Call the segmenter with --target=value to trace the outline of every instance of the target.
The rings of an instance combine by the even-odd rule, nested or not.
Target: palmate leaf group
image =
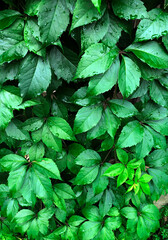
[[[14,240],[18,239],[41,240],[146,240],[158,230],[160,225],[160,212],[153,203],[168,192],[168,153],[167,149],[168,121],[168,18],[167,1],[125,0],[30,0],[20,1],[2,0],[0,12],[0,222],[0,239]]]

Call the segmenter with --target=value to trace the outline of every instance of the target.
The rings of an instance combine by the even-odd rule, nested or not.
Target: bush
[[[127,0],[25,0],[1,0],[0,25],[0,169],[1,174],[0,197],[0,239],[73,240],[142,240],[149,239],[160,227],[160,212],[152,203],[168,190],[168,154],[167,150],[168,122],[168,52],[168,24],[167,1]]]

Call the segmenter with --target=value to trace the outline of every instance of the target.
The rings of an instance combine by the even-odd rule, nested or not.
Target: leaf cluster
[[[40,240],[141,240],[149,239],[160,227],[160,212],[153,203],[166,193],[168,188],[168,152],[167,147],[168,123],[168,1],[126,0],[2,0],[0,9],[0,129],[0,239],[15,240],[19,239]]]

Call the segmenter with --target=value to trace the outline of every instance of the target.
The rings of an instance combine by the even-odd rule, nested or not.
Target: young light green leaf
[[[21,90],[21,93],[23,97],[35,97],[45,91],[49,85],[51,80],[51,71],[48,59],[43,60],[42,58],[32,54],[28,54],[23,60],[20,68],[19,77],[18,75],[19,81],[19,86]]]
[[[97,176],[99,168],[99,166],[94,166],[92,167],[82,167],[78,174],[77,175],[75,179],[75,184],[78,185],[82,185],[89,184],[93,182]]]
[[[101,11],[101,15],[94,6],[92,2],[89,0],[84,1],[80,0],[77,0],[73,14],[71,29],[71,31],[76,28],[80,26],[82,26],[95,21],[99,20],[103,14],[105,10],[104,6],[102,6]]]
[[[114,60],[118,54],[118,49],[117,47],[111,48],[111,49],[102,43],[98,43],[91,45],[85,52],[80,61],[78,65],[75,77],[75,79],[78,78],[85,78],[90,77],[97,74],[103,73],[109,69]]]
[[[110,108],[115,115],[120,118],[125,118],[133,116],[137,114],[138,114],[138,110],[136,109],[132,103],[122,99],[113,99],[109,101]]]
[[[125,96],[126,98],[139,86],[140,82],[141,73],[139,68],[136,64],[136,63],[131,60],[130,58],[122,56],[122,60],[119,72],[119,77],[118,82],[119,88],[124,98]]]
[[[140,59],[151,67],[161,69],[167,68],[168,56],[166,52],[162,46],[158,43],[155,41],[149,41],[151,42],[141,43],[135,43],[129,46],[126,50],[127,51],[131,51]]]
[[[103,175],[105,176],[112,177],[120,175],[123,171],[125,167],[124,165],[120,163],[115,163],[117,164],[114,164],[107,169],[104,173]]]
[[[146,174],[142,175],[142,176],[139,180],[140,182],[147,183],[152,179],[152,176],[148,175],[149,174]]]
[[[132,19],[137,19],[146,18],[148,15],[145,7],[142,1],[138,0],[133,0],[125,2],[125,0],[113,0],[112,5],[113,10],[115,14],[116,15],[121,18],[123,18],[127,20]]]
[[[116,83],[118,76],[118,75],[120,64],[118,56],[114,61],[109,69],[103,74],[102,74],[92,77],[89,83],[88,89],[87,91],[88,95],[92,95],[91,96],[100,94],[105,92],[111,89]]]
[[[160,9],[159,8],[155,8],[148,12],[148,17],[144,19],[142,19],[138,26],[136,33],[135,42],[143,41],[147,40],[161,37],[162,35],[166,35],[168,32],[167,28],[168,18],[168,13],[164,12]]]
[[[127,180],[128,176],[128,172],[126,168],[125,168],[122,173],[118,176],[117,181],[117,187],[119,187],[121,185]]]
[[[118,140],[117,142],[117,146],[121,148],[128,147],[129,147],[133,146],[142,141],[144,133],[144,129],[143,128],[138,121],[134,120],[136,121],[132,121],[126,124],[122,130]]]
[[[47,120],[47,124],[50,130],[56,137],[66,140],[70,140],[74,141],[76,140],[74,136],[73,132],[70,126],[67,122],[67,121],[59,117],[49,117]]]
[[[45,43],[50,44],[56,42],[57,40],[66,29],[68,25],[69,21],[69,11],[64,0],[54,0],[56,1],[48,0],[42,0],[42,2],[41,2],[38,14],[38,21],[40,29],[41,36],[42,42],[47,42]]]
[[[74,123],[74,130],[75,134],[77,134],[88,131],[89,130],[95,126],[96,126],[100,119],[101,119],[102,111],[103,111],[102,106],[98,105],[94,105],[92,106],[84,107],[79,110],[76,115]]]

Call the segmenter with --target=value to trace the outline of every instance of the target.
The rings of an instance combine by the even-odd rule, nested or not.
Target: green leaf
[[[50,130],[56,137],[61,138],[65,140],[70,140],[74,141],[76,140],[74,136],[73,132],[70,126],[66,121],[66,120],[63,119],[59,117],[49,117],[47,120],[47,124]]]
[[[64,199],[72,199],[76,198],[76,197],[73,191],[69,185],[65,183],[58,183],[60,184],[55,184],[54,186],[54,190],[57,194],[58,195]]]
[[[68,224],[72,226],[78,226],[83,222],[85,221],[85,218],[82,217],[77,215],[73,215],[73,217],[72,215],[68,221]]]
[[[120,175],[123,171],[125,167],[124,165],[120,163],[115,163],[117,164],[114,164],[107,169],[103,175],[105,176],[112,177]]]
[[[68,25],[69,21],[69,11],[66,6],[66,4],[64,0],[58,0],[54,1],[50,0],[42,0],[41,4],[40,5],[38,16],[38,21],[40,29],[41,36],[42,42],[46,42],[47,44],[51,44],[57,41],[57,40],[66,29]]]
[[[103,74],[102,74],[92,77],[90,81],[89,82],[88,91],[87,89],[87,94],[92,96],[100,94],[110,90],[116,83],[118,77],[118,73],[120,65],[119,58],[117,57],[114,61],[110,68]]]
[[[167,126],[168,122],[168,117],[165,118],[160,120],[151,121],[147,121],[147,124],[153,128],[154,130],[158,132],[164,136],[167,136],[168,134],[168,130]]]
[[[60,209],[64,211],[66,211],[66,207],[65,200],[61,197],[58,195],[57,194],[55,191],[53,194],[53,201],[56,206]]]
[[[53,136],[52,130],[51,132],[47,124],[46,123],[43,127],[42,134],[42,140],[45,145],[50,148],[54,149],[56,151],[61,152],[62,150],[62,143],[61,139],[60,139],[54,135]]]
[[[89,0],[81,1],[83,0],[77,0],[73,14],[71,29],[71,31],[76,28],[87,24],[98,20],[100,19],[104,12],[105,10],[102,5],[101,12],[102,14],[100,14],[94,6],[92,2]]]
[[[142,175],[142,176],[139,180],[140,182],[147,183],[152,179],[152,176],[148,175],[149,174],[146,174]]]
[[[161,69],[167,68],[168,55],[167,54],[163,47],[158,43],[154,41],[149,41],[151,42],[141,43],[135,43],[129,46],[126,50],[127,51],[131,51],[140,59],[151,67]]]
[[[66,121],[68,117],[68,111],[66,107],[61,101],[57,100],[56,100],[54,101],[53,102],[51,107],[51,111],[54,116],[60,117],[65,119]]]
[[[44,120],[40,118],[36,117],[32,117],[34,118],[28,118],[22,125],[22,129],[27,130],[25,131],[30,131],[32,132],[39,129],[43,124]]]
[[[4,168],[7,171],[15,170],[16,169],[27,163],[26,159],[18,155],[14,154],[10,154],[6,155],[0,159],[0,163]]]
[[[22,20],[17,20],[9,27],[5,29],[0,31],[0,64],[24,57],[27,53],[28,50],[26,46],[25,47],[25,42],[23,41],[23,37],[22,32],[23,34],[24,21]]]
[[[113,201],[112,196],[112,195],[108,189],[107,188],[104,192],[102,197],[99,202],[99,208],[100,214],[102,217],[103,218],[109,211],[112,205],[112,199]]]
[[[22,14],[17,11],[10,9],[6,10],[0,11],[0,30],[2,30],[10,26],[17,18],[21,16],[21,15]]]
[[[24,12],[30,16],[34,16],[38,14],[41,1],[37,0],[27,0],[25,5],[25,9]]]
[[[32,211],[28,209],[24,209],[20,210],[16,215],[15,218],[14,218],[17,224],[20,225],[20,226],[25,224],[31,220],[35,217],[35,213]]]
[[[17,213],[19,209],[18,201],[15,199],[9,199],[7,202],[7,206],[6,213],[9,220],[11,221]]]
[[[47,176],[47,177],[61,180],[60,173],[57,166],[53,160],[48,158],[46,158],[36,161],[33,162],[33,165],[36,170],[42,174]]]
[[[160,219],[160,213],[158,209],[155,205],[151,204],[148,205],[145,206],[145,208],[144,206],[141,212],[143,216],[144,216],[150,219],[155,221]]]
[[[45,152],[45,148],[43,143],[41,142],[37,143],[36,143],[31,146],[29,150],[29,155],[30,161],[34,161],[34,160],[36,161],[37,159],[37,161],[42,158],[44,157]]]
[[[117,149],[116,151],[118,159],[124,164],[127,164],[128,160],[128,156],[127,152],[122,149]]]
[[[92,2],[99,12],[100,12],[101,2],[101,0],[91,0]]]
[[[152,134],[145,128],[144,129],[144,134],[142,142],[141,142],[136,145],[136,155],[137,159],[141,159],[148,155],[152,148],[153,148],[154,144],[154,142]]]
[[[102,218],[100,215],[99,209],[95,206],[91,205],[91,206],[86,207],[82,209],[82,213],[84,216],[86,218],[91,221],[96,222],[101,222]]]
[[[104,223],[105,227],[107,227],[109,230],[113,231],[111,230],[116,230],[118,227],[119,229],[122,223],[122,221],[121,217],[108,217],[105,221],[105,225]]]
[[[107,170],[110,164],[109,163],[105,163],[104,165],[100,167],[99,172],[96,178],[92,184],[93,192],[96,194],[98,194],[102,192],[106,189],[109,182],[109,181],[108,177],[104,176],[103,175],[105,171],[106,170]]]
[[[125,118],[133,116],[138,114],[138,110],[136,109],[132,103],[125,100],[119,99],[113,99],[109,101],[110,108],[115,115],[120,118]]]
[[[154,143],[154,147],[157,148],[164,148],[162,149],[166,148],[166,138],[162,135],[153,130],[151,127],[147,126],[145,126],[152,135],[153,137]]]
[[[107,240],[115,240],[115,238],[114,233],[110,230],[112,229],[110,229],[105,226],[101,229],[100,236],[99,234],[100,239]]]
[[[122,26],[122,22],[120,22],[120,20],[116,18],[112,15],[110,15],[109,18],[109,25],[108,30],[103,39],[102,38],[102,43],[103,43],[109,47],[114,47],[115,45],[118,41],[121,35],[122,29],[123,31]]]
[[[25,130],[23,130],[19,127],[21,127],[22,122],[19,121],[15,119],[16,120],[14,120],[10,122],[5,130],[7,135],[12,138],[19,140],[30,140],[30,138],[29,133]]]
[[[112,138],[114,139],[114,137],[118,128],[119,128],[120,124],[120,120],[114,115],[113,114],[111,111],[111,110],[108,106],[105,110],[104,121],[104,129],[105,127],[108,133],[111,137]]]
[[[53,47],[50,52],[50,62],[51,66],[54,71],[55,75],[59,78],[58,79],[62,78],[68,82],[72,81],[73,77],[75,76],[76,68],[75,64],[71,61],[60,51],[55,47]],[[76,58],[76,56],[72,51],[71,54],[73,53],[75,56]]]
[[[137,210],[135,208],[131,207],[125,207],[121,209],[121,214],[125,217],[129,219],[136,219],[137,217]]]
[[[45,208],[41,210],[38,213],[37,224],[40,232],[44,235],[46,235],[48,231],[49,223],[49,219],[53,216],[54,212],[53,210],[55,209],[52,208]]]
[[[149,237],[150,233],[147,226],[144,221],[143,217],[141,216],[139,216],[137,228],[137,233],[140,238],[147,239]]]
[[[25,175],[26,173],[27,166],[24,165],[19,168],[13,171],[12,171],[9,173],[8,182],[9,189],[14,193],[18,192],[21,188],[23,184]]]
[[[35,219],[34,218],[30,224],[28,231],[27,229],[27,234],[29,238],[34,238],[38,237],[39,229],[37,224],[37,220]]]
[[[142,161],[143,159],[138,160],[135,158],[131,160],[130,160],[127,165],[127,167],[134,169],[139,167],[142,163]]]
[[[118,82],[119,88],[124,98],[125,96],[126,98],[139,86],[140,82],[141,73],[139,68],[136,64],[136,63],[131,60],[130,58],[122,56],[122,60],[119,72],[119,77]]]
[[[89,130],[95,126],[96,126],[100,119],[101,119],[102,111],[102,106],[98,105],[93,105],[95,106],[90,106],[81,108],[77,113],[75,118],[74,125],[74,130],[75,134],[77,134],[88,131]]]
[[[98,233],[101,228],[101,223],[99,222],[95,222],[88,221],[84,222],[81,226],[79,230],[79,235],[80,239],[82,239],[89,240],[94,238]]]
[[[101,157],[100,156],[96,151],[90,149],[86,149],[88,150],[85,150],[81,153],[79,154],[75,160],[76,164],[81,165],[85,167],[90,167],[95,165],[99,165],[100,161],[101,161]]]
[[[5,106],[1,101],[0,103],[0,129],[5,129],[10,121],[13,117],[13,111]]]
[[[121,132],[121,133],[117,142],[117,146],[121,148],[128,147],[129,147],[133,146],[142,141],[144,133],[144,129],[143,128],[137,120],[130,122],[124,126],[124,127]]]
[[[144,122],[144,120],[157,120],[162,119],[166,117],[168,113],[168,109],[165,108],[158,105],[154,103],[149,101],[144,107],[142,110],[140,118],[141,116]]]
[[[148,12],[148,17],[144,19],[142,19],[138,26],[136,33],[135,43],[136,42],[143,41],[147,40],[161,37],[162,35],[166,35],[168,32],[167,27],[168,17],[168,13],[162,11],[161,9],[157,8],[156,9],[152,9],[152,10]]]
[[[123,18],[127,20],[132,19],[136,19],[147,18],[148,15],[145,7],[144,6],[142,1],[138,0],[134,0],[125,2],[124,0],[113,0],[112,5],[113,10],[115,14],[116,15],[121,18]]]
[[[90,77],[97,74],[103,73],[108,70],[118,54],[118,48],[116,47],[111,49],[102,43],[98,43],[91,45],[85,52],[80,61],[78,65],[75,77],[75,79],[78,78],[85,78]]]
[[[83,185],[92,183],[94,181],[98,174],[99,166],[95,166],[91,167],[82,167],[78,174],[77,175],[75,179],[75,184],[78,185]]]
[[[84,50],[91,46],[93,44],[97,43],[101,40],[102,40],[106,33],[107,33],[109,25],[109,16],[107,12],[106,12],[101,19],[97,21],[82,27],[81,34],[81,48]]]
[[[40,41],[41,38],[40,37],[39,27],[37,23],[38,22],[34,20],[36,19],[28,19],[25,25],[24,30],[24,40],[29,51],[33,52],[38,55],[41,56],[45,56],[46,52],[45,53],[45,48]]]
[[[150,95],[152,99],[153,100],[158,104],[162,106],[167,107],[168,103],[168,94],[167,89],[166,89],[159,84],[159,82],[155,81],[154,80],[151,84],[150,89]]]
[[[128,176],[128,172],[126,168],[125,168],[122,173],[118,176],[117,181],[117,187],[119,187],[121,185],[127,180]]]
[[[22,61],[18,78],[19,78],[19,86],[21,90],[21,93],[23,97],[35,97],[45,91],[49,85],[51,80],[51,71],[48,59],[43,60],[42,58],[32,54],[28,54],[26,58]]]
[[[43,199],[52,199],[53,195],[53,192],[51,183],[50,179],[48,179],[45,175],[38,171],[33,167],[32,169],[31,167],[31,172],[30,179],[31,177],[32,187],[34,192],[38,198]],[[41,168],[42,170],[45,168]]]

